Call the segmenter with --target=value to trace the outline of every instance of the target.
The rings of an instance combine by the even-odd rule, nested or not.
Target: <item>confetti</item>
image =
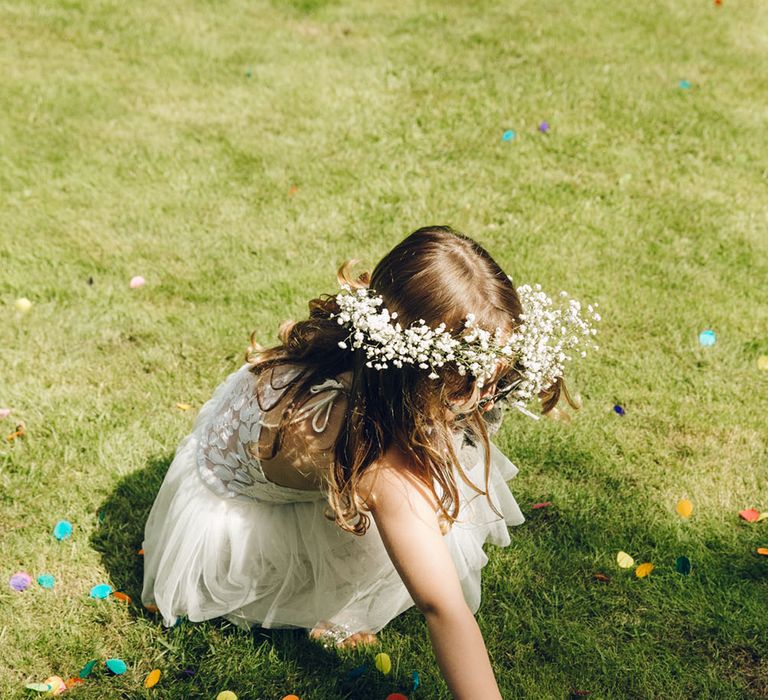
[[[722,6],[722,0],[714,0],[714,5],[718,7]]]
[[[216,696],[216,700],[238,700],[236,695],[233,691],[225,690],[227,691],[222,691]]]
[[[44,683],[50,686],[50,692],[54,695],[60,695],[67,690],[66,684],[62,678],[58,676],[51,676],[44,681]]]
[[[509,141],[513,140],[516,136],[516,132],[513,130],[508,130],[503,133],[502,138],[503,141]]]
[[[699,337],[699,341],[700,345],[704,347],[708,347],[714,345],[716,341],[716,333],[711,330],[705,330],[700,332]]]
[[[756,549],[757,553],[766,556],[768,556],[768,548],[765,548],[761,547]]]
[[[144,549],[142,548],[143,549],[139,549],[137,552],[138,555],[144,556]]]
[[[89,594],[91,598],[100,599],[104,599],[108,597],[113,591],[112,587],[108,584],[98,584],[92,588]]]
[[[613,406],[613,411],[619,415],[623,416],[625,415],[625,411],[623,407],[617,404]]]
[[[125,673],[127,669],[127,667],[124,661],[118,658],[111,658],[106,661],[106,666],[113,674],[117,675],[121,675]]]
[[[85,665],[80,671],[78,675],[82,680],[90,676],[98,662],[99,661],[94,659],[89,661]]]
[[[685,556],[681,556],[676,559],[675,566],[676,571],[681,574],[685,575],[689,575],[691,571],[691,563],[689,559]]]
[[[739,515],[740,517],[749,522],[757,522],[760,517],[760,512],[754,509],[747,509],[740,512]]]
[[[4,408],[0,409],[0,419],[2,419],[8,417],[11,413],[11,409],[7,408]]]
[[[47,692],[52,690],[52,685],[45,683],[30,683],[25,685],[25,688],[31,690],[39,692]]]
[[[55,576],[48,574],[41,574],[37,579],[37,583],[42,587],[46,589],[53,589],[55,584]]]
[[[759,517],[757,518],[756,522],[759,522],[763,520],[768,519],[768,512],[762,512],[764,513],[760,513]]]
[[[538,130],[542,133],[548,133],[550,129],[550,127],[547,121],[543,121],[538,125]]]
[[[300,698],[294,694],[290,694],[283,697],[282,700],[300,700]]]
[[[73,530],[73,526],[70,522],[65,520],[61,520],[56,524],[54,528],[53,533],[57,540],[61,541],[71,536]]]
[[[130,281],[129,286],[133,289],[141,287],[145,284],[145,279],[140,276],[133,276]]]
[[[152,688],[159,682],[161,675],[161,671],[158,669],[154,669],[146,678],[144,682],[144,687],[148,688]]]
[[[184,679],[189,679],[195,676],[195,670],[191,668],[186,668],[177,674],[177,677]]]
[[[376,655],[375,660],[375,665],[377,669],[385,675],[390,673],[391,669],[391,661],[389,655],[383,652],[381,652]]]
[[[600,572],[598,572],[593,575],[596,580],[603,582],[609,582],[610,578],[606,575]]]
[[[643,563],[637,567],[635,573],[638,578],[643,578],[647,576],[652,572],[655,567],[652,563]]]
[[[367,669],[367,665],[364,664],[353,669],[349,671],[346,675],[347,678],[353,679],[358,677],[362,675]]]
[[[624,551],[619,551],[617,554],[616,560],[619,567],[624,568],[631,568],[634,564],[634,559]]]
[[[764,371],[768,371],[768,355],[762,355],[757,360],[757,365],[759,370]]]
[[[679,87],[682,89],[688,89],[692,86],[691,85],[690,81],[686,80],[681,80],[679,83]]]
[[[404,695],[400,693],[390,693],[386,698],[386,700],[408,700],[407,696]]]
[[[298,191],[298,187],[294,184],[295,185],[291,185],[291,186],[288,193],[289,197],[293,197]]]
[[[420,685],[420,677],[418,671],[413,671],[412,676],[412,690],[416,690]]]
[[[68,679],[65,683],[67,689],[69,689],[76,685],[77,684],[81,684],[85,682],[81,679],[73,676]]]
[[[680,499],[676,506],[676,510],[679,515],[684,518],[689,518],[693,511],[693,506],[690,500],[686,499]]]
[[[24,436],[26,433],[25,424],[21,421],[16,427],[16,432],[9,434],[5,439],[10,442],[16,439],[16,438]]]
[[[176,403],[176,407],[182,411],[186,411],[192,408],[192,405],[187,403]]]
[[[110,595],[114,598],[122,602],[130,604],[132,600],[130,596],[120,591],[115,591]]]
[[[21,592],[28,588],[32,581],[32,577],[28,573],[21,571],[15,573],[10,577],[9,586],[16,591]]]
[[[28,298],[23,297],[18,299],[14,303],[15,307],[18,312],[22,314],[28,312],[31,308],[33,304]]]
[[[541,503],[537,503],[532,505],[532,509],[538,509],[548,507],[552,505],[552,503],[550,502],[543,502]]]

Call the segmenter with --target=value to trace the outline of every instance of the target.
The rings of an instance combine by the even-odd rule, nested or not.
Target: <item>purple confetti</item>
[[[15,573],[10,577],[9,584],[12,589],[20,592],[29,587],[32,582],[32,577],[28,573],[19,571]]]

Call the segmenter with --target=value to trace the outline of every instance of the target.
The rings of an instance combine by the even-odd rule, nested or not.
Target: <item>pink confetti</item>
[[[0,408],[0,419],[2,419],[8,417],[11,413],[11,409],[9,408]]]
[[[9,584],[12,589],[20,592],[26,590],[32,582],[32,578],[27,572],[20,571],[13,574],[10,579]]]
[[[145,283],[145,279],[140,276],[134,276],[130,281],[129,285],[131,289],[142,287]]]
[[[543,502],[541,503],[533,504],[532,509],[538,509],[550,506],[553,504],[550,502]]]

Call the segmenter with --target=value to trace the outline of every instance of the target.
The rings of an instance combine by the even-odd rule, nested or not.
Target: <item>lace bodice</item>
[[[281,502],[306,501],[324,498],[323,492],[287,487],[268,480],[256,455],[262,427],[275,427],[266,421],[257,399],[257,377],[246,364],[223,383],[202,410],[195,428],[198,440],[197,455],[198,472],[207,486],[223,497],[265,500]],[[310,393],[318,397],[309,399],[290,422],[297,422],[311,417],[312,430],[319,433],[326,429],[334,401],[345,385],[332,378],[310,387]],[[278,389],[267,380],[258,388],[264,405],[271,406],[278,400],[282,389],[301,372],[301,368],[293,367],[283,371]]]

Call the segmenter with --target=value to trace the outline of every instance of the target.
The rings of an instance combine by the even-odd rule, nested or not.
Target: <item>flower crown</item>
[[[349,284],[341,284],[342,291],[335,297],[341,313],[331,315],[339,324],[351,327],[349,335],[337,344],[342,348],[364,348],[368,358],[366,366],[379,370],[388,368],[390,362],[398,368],[408,363],[430,371],[429,378],[436,379],[440,376],[435,370],[452,361],[462,376],[468,372],[476,377],[479,389],[495,373],[499,360],[509,358],[523,367],[522,378],[505,399],[526,414],[537,417],[525,410],[525,404],[551,385],[562,375],[564,362],[573,359],[566,352],[579,345],[583,336],[596,351],[600,347],[590,340],[597,332],[589,320],[581,319],[581,302],[570,298],[567,308],[553,308],[553,300],[541,291],[541,285],[522,285],[516,289],[522,305],[521,324],[504,340],[504,331],[498,326],[493,333],[476,325],[476,316],[470,313],[464,322],[465,333],[455,338],[443,322],[433,329],[421,319],[404,329],[398,321],[396,312],[391,313],[383,305],[383,298],[368,287],[352,290]],[[599,322],[600,317],[591,304],[587,308],[592,319]],[[560,297],[568,297],[568,293],[561,290]]]

